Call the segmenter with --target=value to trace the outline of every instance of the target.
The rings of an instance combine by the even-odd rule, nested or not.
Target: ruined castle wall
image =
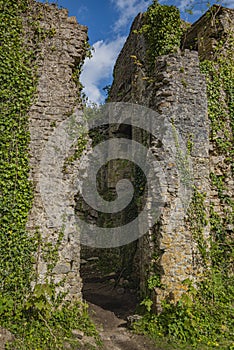
[[[186,145],[189,139],[192,144],[190,155],[193,176],[191,183],[208,193],[209,189],[209,125],[207,111],[207,104],[205,79],[199,68],[199,60],[197,52],[188,50],[156,58],[154,73],[149,77],[146,62],[146,46],[142,35],[137,34],[133,31],[141,26],[141,14],[135,20],[128,39],[118,58],[114,71],[114,82],[110,94],[110,101],[120,101],[136,103],[153,109],[172,123],[174,128],[182,137]],[[198,260],[199,260],[196,244],[186,223],[186,208],[183,204],[185,195],[181,189],[181,178],[175,170],[175,164],[168,163],[165,170],[166,176],[166,204],[158,224],[153,227],[148,234],[139,240],[136,259],[139,270],[142,291],[144,291],[147,279],[151,273],[160,275],[162,283],[167,289],[155,288],[155,303],[159,309],[161,300],[166,297],[177,300],[185,288],[181,283],[186,278],[195,278],[199,268]],[[159,151],[155,145],[151,143],[151,149],[156,155]],[[204,235],[208,235],[209,231],[207,226]],[[147,276],[145,271],[151,271]]]
[[[43,283],[52,277],[55,283],[64,281],[64,285],[59,290],[69,291],[69,299],[81,297],[81,282],[79,270],[80,266],[80,248],[79,239],[71,226],[67,225],[62,235],[61,241],[59,244],[59,233],[62,229],[52,221],[45,205],[45,198],[42,199],[39,177],[43,176],[40,163],[47,143],[54,130],[60,126],[72,113],[76,109],[81,109],[80,92],[73,78],[73,74],[83,61],[85,54],[85,46],[87,38],[87,28],[77,23],[76,17],[68,17],[68,11],[64,9],[59,9],[54,5],[42,4],[33,1],[27,17],[24,22],[28,45],[34,50],[37,69],[37,94],[29,113],[31,142],[30,143],[30,161],[31,171],[30,176],[34,189],[34,200],[28,223],[28,229],[34,234],[38,231],[42,238],[39,247],[36,265],[38,276],[38,283]],[[67,193],[66,206],[72,213],[74,206],[74,195],[72,191]],[[51,262],[48,258],[50,254],[54,257],[58,253],[58,261],[52,272],[48,274],[48,266]],[[48,168],[57,166],[55,159],[48,159]],[[48,192],[55,190],[56,181],[49,184]],[[41,32],[43,37],[35,41],[35,35],[40,35]]]
[[[47,176],[47,169],[41,165],[48,142],[56,129],[76,111],[81,110],[79,85],[73,81],[85,56],[87,35],[87,28],[78,24],[74,17],[68,17],[67,11],[58,9],[55,5],[41,4],[33,1],[28,17],[24,19],[27,45],[34,50],[37,69],[37,95],[29,113],[31,141],[30,145],[31,171],[30,177],[34,187],[34,201],[27,226],[33,235],[39,232],[42,238],[36,259],[36,269],[38,273],[38,283],[44,283],[50,277],[56,282],[63,282],[63,286],[58,290],[69,291],[68,298],[76,298],[81,296],[80,259],[80,246],[79,237],[72,223],[67,225],[58,225],[51,218],[40,187],[40,177]],[[212,187],[209,177],[211,171],[218,176],[225,176],[229,198],[233,197],[234,185],[231,167],[226,161],[226,156],[217,149],[217,142],[209,142],[209,124],[207,112],[207,100],[205,78],[200,72],[198,55],[202,58],[211,58],[216,40],[213,29],[220,25],[218,32],[224,32],[225,39],[229,33],[227,29],[234,12],[229,11],[220,12],[219,20],[210,25],[204,16],[189,30],[183,44],[184,51],[156,58],[153,72],[149,74],[147,66],[146,44],[143,35],[136,34],[142,23],[142,14],[138,15],[134,22],[129,36],[117,60],[114,71],[114,81],[110,93],[109,101],[130,102],[148,107],[157,112],[159,125],[161,116],[166,118],[187,147],[187,157],[191,162],[191,171],[190,186],[195,185],[201,192],[206,193],[206,208],[211,200],[216,211],[222,216],[226,209],[221,202],[216,188]],[[166,157],[162,157],[162,167],[166,176],[165,195],[165,206],[158,223],[143,237],[139,239],[135,261],[135,268],[140,279],[140,288],[143,293],[146,288],[146,280],[152,275],[158,274],[165,288],[154,288],[155,304],[159,310],[162,298],[177,300],[184,290],[182,281],[187,278],[195,279],[199,269],[199,256],[197,246],[187,222],[187,204],[182,179],[185,168],[178,169],[178,165],[168,161]],[[74,173],[68,167],[62,179],[53,172],[54,180],[48,185],[48,193],[56,192],[57,187],[67,189],[59,203],[66,206],[68,212],[72,215],[75,206],[73,180]],[[166,143],[159,146],[151,141],[150,150],[160,158],[160,152],[165,155]],[[62,168],[57,159],[47,158],[48,171]],[[57,262],[52,271],[48,270],[50,253],[57,255]],[[133,138],[142,144],[145,134],[133,129]],[[225,130],[220,130],[216,137],[225,140]],[[208,224],[204,231],[205,239],[209,234]],[[229,222],[229,230],[233,232],[233,227]],[[181,147],[178,142],[178,155]],[[39,39],[35,41],[35,32]]]
[[[219,5],[213,5],[211,11],[207,12],[194,23],[186,33],[183,40],[182,45],[183,49],[192,49],[198,51],[199,56],[201,60],[206,59],[213,60],[217,58],[217,46],[220,46],[219,42],[222,40],[223,44],[221,46],[223,51],[227,50],[230,46],[233,35],[234,9],[225,8]],[[218,51],[220,56],[220,49],[219,51]]]

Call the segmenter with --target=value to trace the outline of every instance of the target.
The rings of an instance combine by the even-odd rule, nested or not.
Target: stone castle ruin
[[[114,70],[114,79],[109,96],[109,102],[125,102],[144,106],[156,112],[160,122],[160,116],[164,116],[169,121],[173,121],[173,126],[181,136],[187,146],[190,142],[189,152],[193,177],[193,185],[199,191],[206,194],[204,204],[207,220],[203,228],[203,238],[206,242],[211,232],[209,220],[211,202],[213,209],[223,217],[225,209],[210,178],[211,172],[217,176],[225,176],[226,190],[233,201],[234,183],[232,169],[218,149],[215,142],[210,139],[211,126],[208,116],[208,104],[206,80],[200,68],[200,61],[206,59],[212,60],[215,56],[215,46],[219,40],[227,38],[233,25],[234,11],[226,8],[216,7],[215,18],[204,15],[188,29],[180,48],[177,52],[157,57],[150,79],[147,72],[146,43],[143,34],[135,35],[142,25],[143,15],[139,14],[134,21],[128,38],[117,60]],[[67,211],[72,216],[77,205],[77,193],[74,189],[73,183],[79,164],[79,159],[75,159],[72,166],[67,167],[61,179],[56,174],[64,167],[51,157],[41,174],[41,165],[46,145],[55,130],[75,112],[78,116],[83,107],[80,97],[80,86],[74,77],[78,77],[87,49],[87,28],[77,23],[76,17],[68,17],[68,12],[53,5],[34,2],[30,10],[31,16],[37,18],[40,27],[51,33],[34,48],[32,38],[33,33],[28,19],[24,17],[24,25],[27,35],[25,43],[35,50],[37,69],[37,95],[29,112],[31,141],[30,146],[30,178],[34,185],[34,200],[27,227],[30,232],[40,231],[43,241],[54,247],[58,242],[58,257],[53,269],[49,272],[48,263],[41,252],[38,253],[37,266],[38,280],[41,284],[50,275],[56,283],[63,282],[58,289],[68,292],[67,298],[71,300],[82,298],[81,258],[88,256],[105,254],[105,250],[81,246],[78,233],[74,229],[72,222],[58,229],[46,210],[40,187],[40,176],[47,176],[47,172],[57,169],[53,174],[54,184],[50,184],[49,193],[54,191],[57,185],[66,188],[61,203],[66,205]],[[160,278],[160,283],[155,285],[152,294],[155,306],[159,311],[161,301],[166,298],[177,300],[186,289],[182,281],[188,279],[196,280],[202,267],[198,244],[192,232],[188,211],[183,206],[183,193],[180,189],[180,182],[174,164],[161,159],[166,176],[165,195],[166,201],[164,209],[157,223],[143,236],[128,246],[109,250],[110,254],[129,257],[126,263],[132,265],[131,273],[135,276],[141,293],[145,293],[148,278],[154,273]],[[117,129],[105,131],[106,135],[119,133],[124,137],[143,142],[145,132],[123,125]],[[147,142],[152,153],[158,156],[162,155],[167,145],[154,142],[148,137]],[[233,222],[228,222],[227,231],[233,235]],[[83,148],[85,153],[91,146],[92,136]],[[104,175],[111,175],[111,166]],[[53,192],[48,201],[53,202]],[[227,129],[231,126],[227,119]],[[224,138],[221,131],[219,137]]]

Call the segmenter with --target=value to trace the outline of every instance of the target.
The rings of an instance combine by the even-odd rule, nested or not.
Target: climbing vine
[[[194,191],[192,199],[190,206],[188,210],[188,220],[189,224],[193,237],[197,244],[198,253],[199,253],[202,259],[202,264],[207,268],[209,261],[209,247],[207,242],[204,236],[204,229],[208,223],[205,203],[206,195],[205,193],[201,193],[195,186]]]
[[[1,105],[0,134],[0,190],[1,194],[0,211],[1,211],[0,222],[1,229],[0,234],[0,273],[1,277],[0,294],[12,305],[12,309],[16,311],[22,302],[22,298],[29,290],[32,271],[32,253],[34,250],[33,240],[29,237],[25,229],[29,210],[32,202],[32,189],[28,179],[29,171],[28,146],[30,138],[28,128],[28,118],[27,114],[35,89],[33,73],[31,67],[31,53],[22,49],[22,40],[21,38],[22,24],[19,16],[21,12],[25,11],[27,6],[27,1],[4,1],[0,0],[0,34],[1,38],[0,59],[0,70],[1,82],[0,99]]]
[[[144,16],[144,23],[139,32],[144,34],[148,46],[147,51],[147,56],[150,68],[154,67],[155,58],[161,55],[165,55],[173,52],[177,50],[180,46],[181,38],[184,32],[181,19],[179,10],[175,6],[171,6],[163,5],[159,4],[157,0],[154,0],[152,5],[149,6]]]
[[[220,271],[227,284],[233,282],[230,275],[231,267],[234,263],[234,249],[232,233],[234,226],[234,204],[233,195],[228,188],[228,183],[233,179],[234,171],[234,97],[234,67],[233,62],[234,32],[230,21],[230,29],[226,36],[219,41],[215,48],[214,57],[212,61],[204,60],[201,64],[201,71],[205,74],[207,83],[208,107],[208,112],[211,123],[211,128],[210,139],[214,146],[216,155],[222,157],[225,165],[225,170],[221,173],[211,172],[210,177],[211,186],[217,192],[220,203],[221,212],[217,210],[213,202],[211,203],[210,212],[210,221],[212,237],[211,244],[211,256],[213,266]]]
[[[228,237],[224,236],[224,227],[222,219],[214,210],[212,205],[210,209],[210,222],[212,235],[205,239],[204,234],[204,230],[208,223],[207,215],[206,194],[201,192],[196,188],[194,188],[194,193],[188,213],[188,223],[197,246],[197,262],[200,266],[200,279],[196,281],[196,285],[189,279],[184,280],[183,284],[186,291],[177,303],[173,303],[167,300],[162,301],[162,312],[157,315],[152,312],[153,302],[148,296],[141,303],[145,308],[144,316],[134,326],[136,331],[148,334],[158,342],[162,342],[162,346],[168,346],[168,342],[172,347],[176,344],[176,349],[194,348],[199,349],[219,348],[229,350],[233,350],[234,314],[233,306],[234,294],[234,279],[232,271],[233,267],[233,242]],[[148,284],[149,290],[156,287],[163,288],[159,276],[155,275],[148,280]]]
[[[233,162],[234,148],[233,142],[234,124],[234,106],[233,97],[234,75],[234,68],[232,62],[225,58],[220,56],[217,61],[210,61],[206,60],[201,63],[201,70],[206,75],[208,99],[209,116],[211,123],[211,141],[215,143],[219,152],[224,154],[228,163]]]

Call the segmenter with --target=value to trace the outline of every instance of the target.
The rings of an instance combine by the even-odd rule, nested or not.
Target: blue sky
[[[58,0],[48,2],[56,2],[59,6],[67,8],[70,16],[76,16],[79,23],[88,26],[89,42],[94,49],[92,58],[85,61],[81,77],[81,81],[84,86],[84,91],[90,102],[99,103],[104,102],[105,96],[104,87],[112,83],[112,75],[114,64],[120,51],[123,46],[129,32],[130,27],[133,20],[138,13],[145,11],[152,2],[152,0]],[[160,3],[170,5],[175,5],[180,9],[182,18],[190,22],[193,22],[200,17],[207,7],[207,0],[161,0]],[[234,0],[223,0],[223,6],[234,7]],[[193,16],[189,15],[185,10],[192,3],[194,6]],[[212,5],[216,1],[211,1]]]

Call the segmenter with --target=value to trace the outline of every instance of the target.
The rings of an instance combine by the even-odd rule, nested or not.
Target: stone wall
[[[41,244],[38,249],[36,268],[38,276],[38,283],[43,283],[51,278],[57,283],[64,281],[63,287],[58,290],[69,291],[68,299],[79,298],[81,294],[80,265],[80,246],[78,237],[74,235],[74,229],[67,224],[60,244],[56,248],[59,238],[59,232],[62,228],[57,227],[46,212],[45,203],[42,199],[40,190],[39,177],[43,176],[40,166],[41,159],[47,143],[54,130],[76,110],[82,109],[79,88],[72,77],[76,68],[82,64],[86,51],[87,28],[77,23],[76,17],[68,17],[68,11],[64,9],[59,9],[54,5],[43,4],[32,1],[27,16],[24,20],[27,44],[34,50],[37,69],[37,94],[29,113],[31,142],[30,143],[30,160],[31,172],[30,177],[34,187],[34,203],[29,217],[28,228],[33,234],[40,233],[41,237]],[[48,265],[52,262],[45,258],[45,254],[58,255],[58,261],[52,272],[48,274]],[[73,212],[74,204],[74,194],[71,190],[66,199],[68,208]],[[55,191],[56,181],[50,185],[49,191]],[[57,166],[51,158],[48,168]],[[38,40],[39,33],[45,34]]]
[[[154,71],[149,73],[146,58],[147,45],[143,36],[136,32],[141,28],[143,15],[139,14],[134,22],[127,40],[117,60],[114,70],[114,80],[110,93],[109,101],[133,102],[153,109],[173,122],[175,128],[182,137],[185,143],[192,145],[190,155],[193,171],[193,183],[201,193],[206,195],[205,205],[207,220],[207,225],[204,229],[204,240],[214,234],[209,224],[210,207],[212,210],[212,221],[217,217],[224,233],[232,240],[233,234],[233,219],[234,185],[232,163],[230,156],[233,142],[232,116],[226,112],[225,116],[220,116],[220,125],[225,121],[225,127],[220,127],[218,131],[214,131],[211,123],[208,118],[206,85],[205,78],[200,70],[200,62],[204,60],[214,60],[218,69],[218,57],[221,53],[225,56],[229,49],[229,60],[232,53],[234,10],[215,5],[188,29],[181,43],[181,49],[176,53],[156,58]],[[151,274],[160,276],[165,289],[155,288],[154,294],[156,309],[160,311],[160,303],[162,299],[167,298],[177,300],[186,288],[181,283],[185,278],[197,279],[201,265],[197,247],[188,224],[186,211],[178,203],[182,202],[183,194],[179,192],[178,179],[172,169],[168,165],[167,192],[167,205],[159,221],[150,232],[138,241],[138,248],[135,260],[135,266],[141,279],[141,291],[144,291],[147,279]],[[220,94],[224,110],[228,110],[226,103],[226,93],[223,89]],[[213,182],[212,177],[222,182],[222,190]],[[151,143],[151,149],[157,154],[158,150]],[[226,148],[218,145],[227,144]],[[229,266],[231,272],[234,269]]]
[[[120,101],[136,103],[150,108],[158,112],[169,121],[173,121],[174,127],[182,137],[186,145],[191,137],[192,146],[190,156],[192,163],[193,178],[192,183],[201,191],[209,192],[209,125],[207,111],[207,103],[205,77],[200,73],[198,52],[187,50],[156,58],[154,71],[149,78],[146,61],[146,46],[143,35],[135,34],[141,25],[142,15],[139,15],[134,22],[129,36],[117,60],[114,70],[114,81],[110,93],[110,101]],[[186,223],[186,211],[183,205],[184,194],[180,187],[180,179],[172,164],[168,163],[166,170],[167,175],[166,204],[159,221],[148,234],[139,240],[137,253],[135,259],[136,268],[140,271],[141,291],[145,291],[147,278],[156,274],[161,277],[161,282],[166,288],[154,288],[154,295],[156,307],[159,311],[161,300],[165,298],[177,300],[185,289],[181,282],[187,278],[194,279],[199,271],[199,256],[196,245],[191,232]],[[151,150],[156,154],[160,151],[152,142]],[[209,227],[206,227],[204,233],[205,238],[209,233]],[[167,146],[162,144],[161,148]]]
[[[183,39],[182,45],[183,49],[192,49],[198,51],[201,60],[205,59],[209,59],[213,60],[217,58],[215,48],[222,39],[223,43],[223,51],[227,50],[230,45],[230,40],[233,36],[234,9],[225,8],[219,5],[214,5],[210,11],[206,13],[194,23],[191,27],[186,33]]]

